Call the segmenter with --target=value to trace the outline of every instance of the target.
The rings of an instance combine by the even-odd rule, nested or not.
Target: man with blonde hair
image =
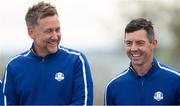
[[[33,41],[32,47],[27,51],[21,54],[16,56],[9,61],[6,68],[3,81],[4,85],[3,90],[5,97],[5,105],[93,105],[93,84],[90,69],[88,62],[86,58],[83,54],[79,52],[59,45],[61,38],[61,32],[59,17],[55,7],[48,3],[40,2],[30,7],[27,13],[25,18],[28,30],[28,34]]]

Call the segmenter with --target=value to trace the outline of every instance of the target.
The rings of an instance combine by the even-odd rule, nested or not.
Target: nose
[[[137,51],[138,50],[138,46],[134,43],[133,43],[130,49],[132,50],[130,51]]]
[[[55,40],[59,40],[61,36],[61,33],[59,32],[54,31],[51,37],[51,39]]]

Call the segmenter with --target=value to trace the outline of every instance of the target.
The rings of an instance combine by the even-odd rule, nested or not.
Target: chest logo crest
[[[160,91],[158,91],[154,93],[154,99],[158,101],[162,100],[163,98],[163,93]]]
[[[64,74],[61,72],[57,72],[55,75],[55,79],[58,81],[62,81],[64,78]]]

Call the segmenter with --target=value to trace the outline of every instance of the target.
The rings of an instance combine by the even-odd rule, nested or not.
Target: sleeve
[[[176,101],[175,99],[176,103],[174,104],[179,105],[180,105],[180,76],[179,76],[178,80],[179,79],[176,83],[178,83],[178,85],[176,95]]]
[[[89,65],[87,60],[83,54],[81,54],[80,56],[79,54],[79,59],[77,61],[75,65],[75,69],[73,83],[73,91],[72,104],[70,105],[92,105],[93,103],[93,83],[92,79]]]
[[[18,97],[16,96],[15,89],[15,84],[13,78],[13,74],[11,72],[11,67],[8,65],[4,74],[3,79],[3,86],[4,100],[4,104],[11,105],[16,105],[19,103],[17,101]]]
[[[112,92],[110,84],[108,84],[105,91],[104,96],[104,105],[106,106],[110,105],[114,105],[112,97],[112,95],[111,90]]]
[[[4,101],[3,91],[2,87],[3,89],[2,85],[2,81],[0,79],[0,105],[1,105],[5,104],[3,103]]]

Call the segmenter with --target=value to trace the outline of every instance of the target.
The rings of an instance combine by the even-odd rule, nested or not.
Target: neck
[[[47,56],[49,54],[40,54],[34,49],[36,48],[32,48],[31,50],[34,54],[38,56],[43,57]]]
[[[146,74],[146,72],[147,74],[150,69],[151,69],[152,65],[153,64],[147,64],[143,65],[142,66],[140,65],[132,65],[132,67],[133,71],[134,71],[140,76],[142,76]]]

